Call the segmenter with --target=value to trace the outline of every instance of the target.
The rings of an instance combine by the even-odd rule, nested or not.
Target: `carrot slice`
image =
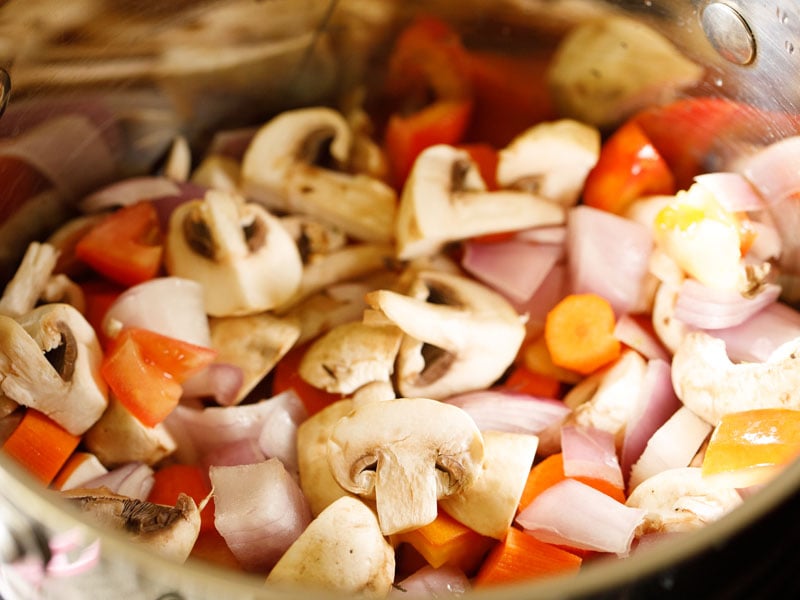
[[[537,374],[547,377],[551,377],[561,382],[569,384],[575,384],[584,378],[581,374],[571,370],[560,367],[554,364],[546,343],[545,337],[542,335],[525,343],[520,354],[525,368]]]
[[[418,551],[432,567],[437,568],[446,565],[456,567],[469,574],[475,570],[485,554],[494,543],[493,539],[481,535],[456,520],[445,512],[439,512],[437,518],[432,522],[418,529],[395,535],[393,540],[399,543],[408,543]]]
[[[492,549],[479,570],[474,582],[475,588],[504,584],[516,583],[533,579],[578,571],[582,563],[581,557],[551,544],[542,542],[511,526],[504,541]]]
[[[606,299],[596,294],[571,294],[562,299],[547,315],[545,325],[545,341],[554,364],[583,374],[588,374],[618,358],[621,352],[621,344],[614,334],[616,321],[613,309]]]
[[[711,435],[702,464],[703,476],[724,479],[734,487],[746,487],[765,483],[775,475],[787,464],[800,454],[800,410],[773,408],[751,410],[724,415]]]
[[[334,402],[343,398],[343,395],[328,392],[322,389],[314,387],[303,379],[299,373],[299,365],[309,345],[304,345],[292,348],[278,363],[273,370],[272,395],[291,389],[295,392],[304,404],[309,416],[312,416]]]
[[[500,387],[500,389],[527,394],[534,396],[546,398],[559,398],[561,389],[561,382],[558,378],[548,375],[530,370],[525,365],[516,365],[511,372],[506,380]]]
[[[29,408],[17,426],[2,447],[3,451],[15,460],[35,477],[46,485],[50,484],[80,442],[80,437],[71,434],[43,413]]]

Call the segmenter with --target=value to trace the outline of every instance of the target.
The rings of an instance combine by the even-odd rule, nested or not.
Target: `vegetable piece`
[[[616,15],[587,21],[571,30],[558,46],[550,66],[549,75],[550,89],[559,113],[602,127],[613,126],[638,109],[667,100],[682,89],[699,82],[704,72],[703,68],[684,57],[667,38],[650,27],[629,17]]]
[[[673,357],[671,373],[672,383],[676,393],[685,406],[712,425],[717,425],[724,415],[753,409],[772,408],[800,409],[800,370],[797,365],[800,355],[797,350],[800,337],[785,343],[773,352],[767,361],[759,363],[732,363],[727,355],[724,341],[699,331],[690,333],[686,336]]]
[[[454,406],[426,398],[399,398],[391,400],[361,404],[337,422],[328,440],[328,460],[335,479],[345,489],[361,496],[375,499],[381,530],[386,535],[415,529],[433,521],[437,515],[437,500],[469,488],[479,475],[484,458],[484,443],[480,432],[468,414]],[[409,498],[408,490],[414,490],[413,496]]]
[[[200,533],[214,529],[214,501],[211,496],[211,488],[208,481],[207,473],[197,466],[176,463],[158,468],[154,473],[154,482],[146,501],[163,505],[174,505],[182,493],[191,497],[200,508],[201,524]]]
[[[557,378],[533,371],[522,364],[518,364],[513,367],[510,373],[503,383],[495,388],[500,390],[519,393],[544,398],[559,398],[561,389],[561,383]]]
[[[546,340],[544,335],[539,335],[533,339],[525,342],[522,349],[522,355],[524,364],[526,368],[535,373],[554,378],[561,382],[569,384],[577,384],[583,377],[583,375],[575,371],[560,367],[554,364],[547,346]]]
[[[155,277],[160,272],[163,248],[156,209],[151,202],[144,201],[118,209],[88,231],[75,246],[76,256],[88,264],[95,270],[114,282],[127,286],[135,285]]]
[[[703,478],[700,467],[684,467],[663,471],[645,480],[632,491],[626,502],[628,506],[645,509],[647,513],[638,534],[693,531],[720,518],[742,504],[742,498],[735,488],[722,486]]]
[[[622,474],[616,451],[614,436],[612,433],[592,427],[580,427],[572,425],[564,425],[561,429],[561,448],[563,468],[566,476],[576,478],[581,476],[605,480],[612,486],[622,489],[624,485]]]
[[[396,382],[400,394],[409,397],[420,396],[437,399],[468,391],[485,388],[499,379],[516,356],[525,334],[524,325],[519,315],[503,297],[481,284],[463,276],[427,270],[418,273],[409,286],[409,296],[389,290],[380,290],[367,294],[367,302],[382,313],[405,333],[398,356]],[[494,348],[491,353],[484,352],[487,347]]]
[[[423,556],[430,566],[437,568],[444,566],[454,567],[466,573],[473,573],[493,543],[492,539],[478,533],[456,520],[446,512],[440,511],[434,521],[417,529],[394,535],[391,540],[394,546],[403,543],[408,543]]]
[[[43,295],[50,280],[58,258],[59,252],[54,246],[46,243],[31,242],[27,248],[20,264],[11,280],[7,284],[0,297],[0,314],[12,317],[17,317],[31,311]]]
[[[517,583],[543,577],[577,572],[583,562],[579,556],[550,544],[538,540],[512,526],[503,541],[492,549],[482,565],[474,581],[475,588]]]
[[[275,366],[272,382],[272,391],[274,395],[291,389],[299,396],[305,406],[310,417],[342,398],[341,394],[331,393],[310,384],[303,379],[299,372],[299,366],[309,347],[309,343],[304,345],[292,348]]]
[[[459,596],[466,593],[472,589],[472,585],[463,571],[457,568],[445,566],[438,569],[430,566],[424,566],[393,585],[392,589],[387,597],[395,600],[413,595],[414,596],[444,597],[448,595]]]
[[[217,354],[214,350],[188,343],[139,328],[128,328],[121,332],[114,341],[112,347],[104,358],[101,373],[118,400],[146,426],[152,427],[164,420],[177,404],[183,392],[181,382],[211,363]]]
[[[613,133],[603,145],[597,162],[586,178],[583,194],[583,202],[588,206],[621,215],[633,201],[646,196],[674,194],[677,189],[674,178],[667,164],[639,125],[634,121],[629,121]]]
[[[215,498],[215,527],[222,535],[239,562],[247,571],[262,572],[272,569],[311,521],[311,516],[306,502],[298,485],[279,460],[274,458],[259,463],[235,466],[212,466],[208,471]]]
[[[555,365],[585,374],[590,373],[618,358],[621,352],[621,344],[614,334],[615,321],[614,312],[609,302],[596,294],[570,294],[557,304],[548,314],[545,326],[545,338],[548,350]]]
[[[563,454],[557,453],[546,457],[535,465],[530,472],[519,503],[519,509],[523,511],[540,493],[566,478],[564,470]],[[614,485],[603,479],[583,476],[576,476],[571,478],[590,486],[616,500],[620,502],[625,502],[624,491],[618,486]]]
[[[563,224],[565,215],[563,207],[540,196],[526,191],[504,190],[489,192],[476,166],[471,160],[467,151],[443,144],[437,144],[426,149],[419,155],[403,189],[395,225],[398,259],[409,259],[436,254],[449,242],[486,234],[521,230],[530,227]]]
[[[80,442],[80,437],[70,433],[44,414],[34,409],[29,408],[8,439],[3,443],[2,450],[42,483],[49,485],[74,451]]]
[[[496,149],[487,143],[476,142],[474,143],[463,143],[456,146],[458,149],[465,150],[469,155],[470,159],[476,166],[486,186],[488,191],[496,191],[499,187],[497,181],[497,170],[499,159],[499,155]]]
[[[131,542],[142,544],[165,559],[179,563],[184,562],[189,555],[199,533],[200,525],[200,515],[196,503],[187,495],[181,495],[174,506],[164,506],[126,497],[103,490],[81,488],[61,493],[76,504],[79,510],[102,526],[121,532]]]
[[[393,549],[382,535],[375,516],[371,509],[356,498],[341,498],[329,506],[315,519],[306,528],[280,558],[267,577],[267,583],[279,587],[290,587],[296,593],[297,589],[336,591],[346,595],[360,594],[368,598],[384,598],[391,589],[395,568],[395,558]]]
[[[100,374],[102,351],[94,331],[78,310],[67,304],[56,303],[42,305],[15,320],[0,314],[0,391],[10,399],[43,412],[73,434],[80,435],[98,420],[107,406],[107,387]]]
[[[148,465],[137,462],[131,462],[115,468],[87,482],[82,488],[87,489],[101,489],[130,498],[145,501],[154,483],[154,470]]]
[[[588,485],[570,478],[566,478],[541,492],[525,509],[518,514],[516,521],[531,535],[542,541],[583,549],[624,555],[629,552],[637,528],[645,517],[646,510],[626,506]]]
[[[483,435],[484,445],[484,458],[482,471],[473,485],[438,501],[441,509],[480,534],[498,539],[503,539],[514,518],[538,445],[538,438],[534,435],[493,431],[484,431]]]
[[[750,410],[723,415],[712,434],[704,455],[702,466],[702,476],[711,481],[725,484],[730,487],[743,488],[763,484],[769,481],[800,453],[800,410],[774,408]]]
[[[87,482],[108,472],[108,470],[99,460],[97,456],[89,452],[79,451],[75,451],[69,458],[53,480],[51,484],[51,488],[61,491],[82,487]]]

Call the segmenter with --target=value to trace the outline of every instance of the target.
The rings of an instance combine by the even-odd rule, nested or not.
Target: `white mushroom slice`
[[[132,542],[144,545],[165,559],[181,563],[187,559],[199,534],[200,528],[200,511],[192,498],[185,494],[180,494],[174,507],[165,506],[112,493],[105,488],[95,489],[86,489],[80,488],[60,493],[65,497],[75,503],[83,513],[102,526],[121,532]]]
[[[503,297],[483,285],[464,277],[441,272],[425,271],[418,274],[409,297],[386,289],[367,294],[368,305],[380,311],[407,334],[403,340],[398,358],[397,385],[401,396],[422,396],[439,399],[455,394],[487,387],[496,381],[513,361],[525,336],[524,321]]]
[[[601,143],[600,131],[596,128],[570,119],[564,119],[534,126],[518,136],[504,149],[499,152],[497,171],[497,180],[500,187],[528,190],[565,207],[573,206],[577,202],[587,175],[599,158]]]
[[[613,125],[640,108],[669,101],[678,90],[698,82],[703,74],[703,68],[686,59],[662,34],[633,19],[615,16],[588,21],[576,27],[562,40],[550,65],[549,76],[550,89],[560,114],[603,128]]]
[[[43,293],[46,287],[58,259],[59,251],[51,244],[34,242],[29,244],[18,269],[7,285],[0,300],[0,315],[5,315],[11,317],[18,317],[32,310]]]
[[[485,450],[485,455],[481,474],[471,487],[447,498],[440,499],[440,507],[459,522],[482,535],[503,540],[516,514],[523,491],[531,469],[538,445],[538,438],[533,435],[492,431],[484,431],[483,435]]]
[[[154,427],[148,427],[144,425],[112,395],[108,407],[101,417],[83,436],[83,443],[108,469],[132,462],[141,462],[152,466],[173,453],[178,448],[175,441],[163,424],[159,424]]]
[[[293,347],[300,333],[300,325],[294,317],[278,317],[265,312],[253,315],[209,318],[211,345],[217,352],[217,362],[232,364],[242,369],[243,381],[234,403],[239,404],[272,369],[283,356]]]
[[[399,398],[392,400],[362,404],[335,424],[328,443],[328,459],[334,477],[342,487],[363,497],[375,499],[381,531],[387,535],[415,529],[432,522],[437,517],[437,500],[470,488],[480,474],[484,456],[484,445],[481,433],[469,415],[460,408],[427,398]]]
[[[364,403],[389,400],[397,398],[392,382],[373,381],[363,386],[354,392],[352,398],[355,408]]]
[[[108,403],[108,389],[99,371],[103,357],[101,348],[93,328],[75,308],[66,304],[48,304],[31,311],[17,321],[0,315],[0,391],[15,402],[34,408],[44,413],[74,435],[81,435],[100,418]]]
[[[324,289],[333,284],[354,279],[368,275],[386,267],[387,262],[394,256],[394,250],[392,246],[376,244],[353,244],[335,251],[328,254],[312,256],[303,269],[303,273],[299,289],[295,295],[287,304],[290,305],[307,296]]]
[[[345,497],[336,501],[329,506],[314,520],[288,549],[271,571],[266,581],[276,586],[288,586],[295,594],[299,587],[316,590],[334,591],[344,595],[371,598],[385,598],[391,589],[395,570],[395,551],[383,536],[373,511],[362,502],[354,498]]]
[[[345,247],[348,242],[347,235],[340,229],[303,215],[292,214],[280,218],[281,222],[298,245],[304,263],[308,263],[308,258],[318,254],[326,254]]]
[[[370,382],[389,382],[393,373],[395,360],[402,337],[402,331],[394,325],[372,325],[361,322],[352,322],[336,326],[314,342],[305,353],[297,370],[304,380],[315,387],[334,393],[350,394]]]
[[[41,293],[41,300],[47,303],[65,303],[70,305],[83,314],[86,312],[86,299],[82,288],[68,277],[64,274],[58,274],[50,277]]]
[[[168,178],[175,181],[185,182],[190,177],[192,158],[188,140],[183,136],[178,135],[174,139],[162,173]]]
[[[704,332],[697,331],[687,334],[677,349],[672,361],[672,383],[678,397],[686,407],[710,424],[715,426],[724,415],[734,412],[765,408],[783,408],[800,409],[800,337],[787,342],[775,350],[764,363],[732,363],[727,354],[725,342]]]
[[[309,215],[339,228],[357,239],[387,244],[391,239],[396,207],[396,193],[387,185],[376,178],[358,174],[352,175],[315,165],[328,157],[337,166],[345,166],[349,159],[353,143],[349,126],[341,114],[330,108],[318,107],[286,111],[271,120],[258,131],[244,155],[242,166],[242,189],[248,195],[276,210]]]
[[[691,328],[681,321],[675,318],[674,314],[680,288],[671,283],[663,282],[656,289],[651,317],[654,331],[662,344],[673,355]]]
[[[333,403],[304,421],[298,426],[297,435],[299,482],[304,495],[307,498],[312,515],[317,516],[329,505],[339,498],[352,495],[339,485],[333,475],[328,460],[328,441],[336,423],[354,409],[354,402],[349,399],[344,399]]]
[[[557,204],[528,192],[506,191],[488,192],[476,166],[466,151],[445,145],[435,145],[423,151],[417,159],[403,190],[396,222],[397,257],[404,260],[435,254],[448,242],[483,234],[511,231],[538,226],[563,224],[565,219],[564,209]]]
[[[0,393],[0,421],[15,411],[19,407],[18,403]]]
[[[199,185],[212,189],[229,192],[235,192],[238,190],[240,177],[240,164],[234,159],[226,156],[213,154],[204,158],[191,175],[190,181]]]
[[[617,444],[621,444],[626,425],[630,422],[637,405],[637,399],[643,385],[647,366],[646,360],[635,351],[626,350],[613,364],[597,373],[591,375],[575,386],[565,397],[565,403],[573,409],[571,420],[580,426],[593,427],[616,435]],[[576,404],[575,400],[577,395],[584,395],[584,401]],[[594,391],[585,389],[594,386]]]
[[[685,467],[666,470],[645,480],[632,491],[626,502],[627,506],[645,509],[647,513],[637,535],[649,533],[692,531],[720,518],[741,504],[742,499],[736,489],[721,487],[703,479],[700,467]]]
[[[260,206],[250,203],[233,194],[212,190],[207,192],[204,200],[189,201],[177,207],[171,217],[165,245],[165,260],[168,272],[172,275],[195,280],[203,285],[206,310],[211,316],[224,316],[250,314],[270,309],[284,302],[296,293],[302,273],[302,264],[297,246],[278,220]]]

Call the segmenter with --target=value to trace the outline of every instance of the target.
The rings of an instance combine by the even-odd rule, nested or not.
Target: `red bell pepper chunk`
[[[157,212],[153,204],[145,200],[119,209],[106,217],[79,240],[75,248],[75,255],[95,270],[114,282],[127,286],[132,286],[151,279],[157,275],[160,269],[163,250]]]
[[[217,354],[214,350],[198,346],[142,329],[130,328],[122,331],[113,341],[112,347],[105,356],[101,369],[102,375],[117,399],[144,425],[152,427],[163,421],[172,411],[178,403],[183,391],[180,383],[193,373],[198,371],[212,362]]]
[[[280,360],[273,370],[272,393],[275,394],[292,389],[303,402],[309,417],[325,408],[334,402],[343,398],[341,394],[330,393],[322,389],[312,386],[301,377],[298,371],[300,363],[309,345],[303,345],[292,349]]]
[[[192,498],[198,506],[208,498],[208,502],[201,511],[201,531],[214,530],[214,499],[209,497],[211,489],[207,473],[197,465],[173,464],[158,468],[154,473],[154,484],[149,493],[147,500],[154,503],[174,507],[180,494],[184,493]]]
[[[590,172],[586,179],[583,192],[583,200],[586,205],[618,214],[622,213],[630,202],[647,195],[670,195],[676,192],[675,180],[671,171],[664,159],[636,121],[629,121],[612,134],[603,145],[597,164]]]

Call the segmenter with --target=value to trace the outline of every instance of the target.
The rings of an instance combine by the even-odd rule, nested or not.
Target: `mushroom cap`
[[[437,500],[470,487],[479,475],[484,456],[483,437],[471,417],[460,408],[427,398],[400,398],[359,404],[352,412],[338,421],[332,430],[328,443],[328,460],[334,477],[343,488],[366,498],[374,498],[382,531],[386,534],[397,533],[425,525],[437,518]]]

